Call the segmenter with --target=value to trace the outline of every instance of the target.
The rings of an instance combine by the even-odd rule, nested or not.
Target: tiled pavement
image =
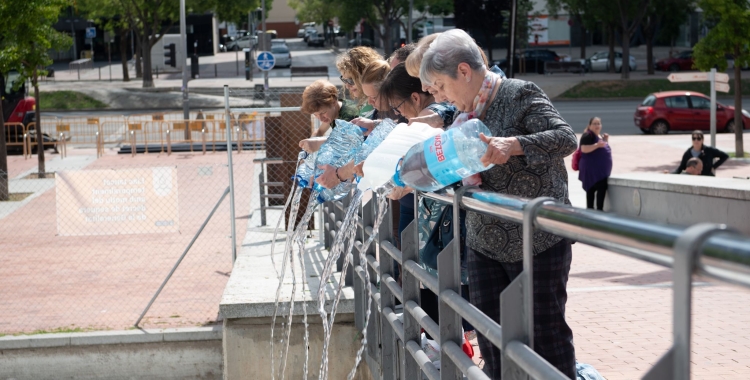
[[[671,344],[671,270],[576,243],[569,285],[568,320],[574,331],[578,359],[594,366],[609,379],[639,379]],[[145,267],[126,255],[111,257],[111,265],[119,270],[103,274],[75,262],[87,257],[84,253],[96,251],[112,256],[110,239],[89,239],[83,251],[67,244],[54,246],[54,239],[44,240],[45,250],[34,249],[31,244],[38,234],[22,232],[23,244],[4,245],[13,255],[4,254],[0,259],[3,275],[0,301],[4,322],[33,316],[48,324],[40,327],[56,327],[75,323],[79,326],[87,326],[87,317],[101,311],[93,304],[91,310],[78,310],[72,319],[64,313],[75,298],[84,292],[101,294],[100,299],[120,302],[135,301],[134,296],[150,295],[165,271],[148,269],[157,282],[147,284],[136,277],[147,275]],[[712,280],[696,278],[697,285],[694,292],[693,378],[750,379],[750,307],[750,290],[726,285]],[[611,138],[615,173],[659,171],[676,167],[683,151],[690,145],[689,135],[662,136],[615,136]],[[187,281],[180,289],[159,299],[167,307],[159,315],[170,315],[171,309],[186,300],[196,305],[221,296],[221,287]],[[98,160],[89,167],[123,166],[149,166],[148,161],[159,159],[167,166],[188,160],[200,165],[205,159],[216,165],[223,161],[221,155],[160,158],[151,155],[138,157],[114,156]],[[718,177],[750,176],[750,163],[731,160],[718,171]],[[54,212],[37,213],[36,219],[23,222],[39,230],[40,226],[54,236]],[[179,326],[209,317],[204,311],[198,315],[185,315],[181,318],[158,318],[159,327]],[[576,206],[583,206],[583,194],[575,172],[570,172],[571,199]],[[18,174],[32,167],[31,161],[12,157],[11,173]],[[727,151],[734,150],[732,135],[719,135],[717,147]],[[185,267],[184,277],[206,272],[201,267],[207,261],[199,261]],[[174,258],[152,254],[149,259],[140,263],[163,261],[167,268]],[[124,242],[133,252],[141,252],[146,240]],[[126,323],[132,323],[132,313],[141,310],[134,306],[128,315],[118,316]],[[53,207],[53,195],[38,198]],[[4,239],[19,230],[11,228],[3,233]],[[215,197],[210,196],[200,203],[211,204]],[[51,310],[56,312],[46,318],[39,315]],[[140,299],[132,305],[141,306],[147,299]],[[184,235],[175,246],[184,246]],[[79,284],[65,291],[64,285]],[[107,275],[107,282],[95,281]],[[215,305],[204,305],[211,311]],[[50,269],[42,274],[41,267]],[[202,297],[190,299],[190,294]],[[238,220],[246,216],[238,213]]]

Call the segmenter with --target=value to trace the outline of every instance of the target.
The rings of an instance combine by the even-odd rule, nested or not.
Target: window
[[[665,102],[668,108],[689,108],[687,96],[674,96],[676,97],[671,97],[665,98]]]
[[[283,46],[272,46],[272,53],[277,54],[284,54],[289,53],[289,49]]]
[[[5,83],[5,94],[10,94],[14,93],[13,88],[20,77],[20,74],[16,71],[10,71],[7,75]]]
[[[696,96],[691,96],[692,108],[697,109],[703,109],[710,110],[710,100],[702,97]]]
[[[656,98],[654,95],[648,95],[644,100],[641,105],[644,106],[652,106],[655,104]]]

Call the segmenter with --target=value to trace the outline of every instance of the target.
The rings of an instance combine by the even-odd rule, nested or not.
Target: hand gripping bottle
[[[302,187],[311,187],[311,178],[313,177],[315,170],[315,163],[317,155],[317,152],[309,153],[301,151],[298,157],[298,161],[302,160],[298,167],[294,177],[291,179],[297,181],[298,185]]]
[[[364,140],[364,136],[360,127],[348,122],[339,119],[335,120],[336,126],[318,152],[315,173],[316,178],[324,172],[317,166],[330,165],[338,168],[353,160]],[[318,201],[322,203],[343,198],[347,193],[352,183],[347,181],[340,184],[332,189],[327,189],[317,183],[313,183],[313,189],[319,193],[318,197]]]
[[[355,157],[355,165],[362,163],[386,138],[394,129],[396,127],[396,123],[390,119],[383,119],[373,130],[367,137]]]
[[[489,129],[479,119],[472,119],[460,125],[415,145],[407,152],[400,167],[393,177],[394,183],[399,186],[407,186],[422,191],[434,191],[450,185],[474,174],[490,169],[493,165],[485,167],[480,160],[487,150],[487,146],[479,137],[480,132],[491,137]]]

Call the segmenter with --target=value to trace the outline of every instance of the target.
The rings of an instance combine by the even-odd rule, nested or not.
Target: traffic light
[[[164,62],[165,66],[177,67],[176,66],[176,45],[173,43],[169,44],[164,45]]]

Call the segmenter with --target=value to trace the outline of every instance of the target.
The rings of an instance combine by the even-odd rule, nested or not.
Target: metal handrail
[[[555,203],[541,206],[536,218],[536,227],[543,231],[601,248],[668,267],[673,267],[673,258],[672,249],[679,236],[684,232],[685,228],[604,213],[588,209],[579,209],[571,206]],[[699,273],[719,280],[750,287],[750,238],[729,232],[714,235],[706,241],[697,268]],[[519,223],[523,222],[523,209],[529,200],[507,195],[502,195],[472,188],[465,193],[460,206],[467,210]],[[449,194],[423,193],[420,196],[453,205],[453,199]]]

